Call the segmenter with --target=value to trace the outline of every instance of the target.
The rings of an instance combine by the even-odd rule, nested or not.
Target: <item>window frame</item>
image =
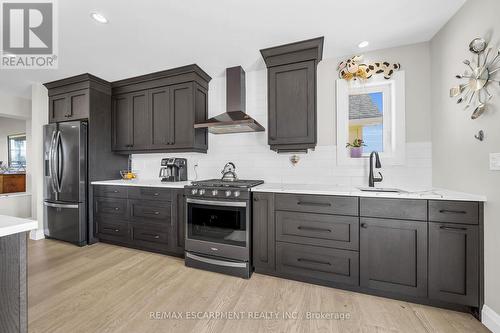
[[[8,135],[7,138],[7,154],[8,156],[7,167],[10,168],[12,167],[11,148],[11,139],[14,138],[20,138],[24,137],[24,142],[25,140],[27,145],[27,137],[26,133],[19,133],[21,134],[16,134]],[[26,168],[26,164],[22,167],[25,168]]]
[[[390,96],[384,93],[383,103],[384,111],[383,125],[384,129],[384,152],[379,153],[383,164],[390,165],[405,165],[405,159],[406,138],[405,117],[405,78],[404,71],[399,71],[394,73],[390,79],[385,79],[382,74],[374,76],[367,81],[362,82],[356,81],[347,81],[339,78],[336,83],[337,149],[337,165],[363,166],[368,164],[368,159],[369,155],[364,155],[360,158],[351,158],[349,149],[345,148],[346,143],[349,142],[349,96],[353,94],[361,94],[381,91],[384,92],[388,91]],[[390,113],[386,115],[386,109]]]

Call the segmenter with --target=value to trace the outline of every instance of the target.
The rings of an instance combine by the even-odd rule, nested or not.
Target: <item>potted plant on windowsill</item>
[[[354,139],[352,143],[347,143],[345,147],[350,149],[350,154],[351,158],[358,158],[362,157],[363,147],[364,146],[366,146],[363,141],[362,139],[357,138],[355,139]]]

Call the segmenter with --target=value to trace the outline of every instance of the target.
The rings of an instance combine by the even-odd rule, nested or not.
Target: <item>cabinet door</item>
[[[316,92],[315,84],[315,61],[303,62],[280,66],[270,68],[268,73],[269,87],[269,145],[290,144],[313,144],[317,141],[315,132],[316,126],[315,96]]]
[[[361,218],[360,231],[360,286],[374,290],[418,297],[427,297],[427,223],[423,222],[387,219]]]
[[[131,105],[130,107],[131,99],[131,95],[121,95],[113,98],[112,123],[112,133],[113,131],[112,146],[113,150],[118,151],[130,150],[132,146],[132,122]]]
[[[68,94],[60,94],[62,95],[49,96],[49,122],[51,123],[58,122],[66,120],[65,114],[67,114],[68,102]]]
[[[185,219],[186,207],[186,203],[184,193],[184,189],[173,190],[172,211],[172,224],[173,228],[172,237],[173,251],[178,254],[184,255],[185,243],[185,233],[186,223]]]
[[[67,98],[68,106],[67,112],[65,116],[68,120],[73,120],[84,119],[88,118],[89,114],[89,91],[86,89],[81,90],[69,93]]]
[[[150,148],[151,142],[151,130],[150,113],[148,107],[148,95],[147,91],[141,91],[143,92],[132,93],[130,99],[131,110],[132,120],[132,150],[142,150]]]
[[[431,299],[477,307],[479,304],[479,248],[478,227],[459,224],[435,223],[429,223],[429,296]]]
[[[275,224],[274,201],[274,193],[254,193],[253,196],[253,262],[256,271],[271,272],[275,272]]]
[[[151,125],[152,129],[151,134],[151,149],[168,149],[173,144],[171,134],[171,127],[172,119],[170,104],[170,90],[167,86],[162,88],[154,89],[149,91],[149,103],[151,111]]]
[[[194,140],[194,106],[193,83],[184,83],[186,84],[181,84],[170,86],[170,142],[173,148],[188,148],[193,146]]]

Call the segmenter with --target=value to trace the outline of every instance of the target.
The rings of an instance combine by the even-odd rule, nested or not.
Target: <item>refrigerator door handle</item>
[[[49,165],[48,167],[49,171],[49,175],[51,186],[53,192],[57,192],[57,188],[55,176],[54,162],[55,154],[55,147],[57,130],[56,131],[52,132],[51,144],[50,142],[48,161]]]
[[[78,209],[79,207],[79,205],[77,204],[61,204],[48,202],[44,202],[44,206],[56,208],[61,208]]]
[[[62,132],[58,131],[56,136],[55,153],[56,157],[57,155],[56,164],[56,173],[55,177],[56,181],[57,189],[58,192],[61,192],[62,188],[62,183],[61,185],[62,179],[62,156],[61,133]]]

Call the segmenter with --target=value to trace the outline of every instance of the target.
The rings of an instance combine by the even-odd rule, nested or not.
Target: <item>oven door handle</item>
[[[204,205],[217,206],[242,207],[247,207],[247,203],[242,201],[221,201],[203,200],[187,198],[186,201],[187,203],[191,203]]]
[[[202,262],[209,264],[220,266],[233,267],[243,268],[247,267],[247,263],[243,263],[235,262],[225,261],[214,259],[203,257],[187,252],[186,253],[186,257],[190,258],[190,259]]]

